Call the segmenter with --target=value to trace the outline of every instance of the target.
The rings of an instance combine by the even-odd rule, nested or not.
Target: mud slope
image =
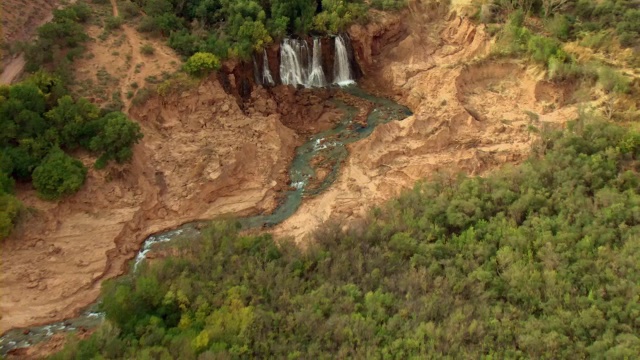
[[[368,77],[364,85],[370,89],[381,89],[414,110],[414,115],[406,120],[379,126],[370,137],[350,146],[350,155],[338,180],[328,191],[305,202],[296,214],[275,229],[275,235],[292,236],[300,242],[323,222],[334,219],[346,222],[362,217],[371,206],[389,199],[423,178],[427,178],[440,170],[451,172],[463,171],[472,175],[480,175],[505,163],[519,163],[528,153],[533,139],[528,125],[541,126],[541,122],[562,122],[576,116],[576,107],[564,107],[571,91],[540,80],[540,76],[515,63],[480,61],[476,59],[486,54],[491,44],[483,28],[455,15],[445,23],[430,23],[416,14],[425,14],[430,12],[412,9],[399,18],[380,16],[379,23],[353,27],[350,31],[357,55]]]
[[[135,148],[132,164],[122,166],[112,165],[100,172],[90,168],[87,182],[80,192],[57,203],[40,201],[32,189],[25,187],[18,189],[18,196],[29,209],[10,238],[0,245],[0,281],[3,290],[0,294],[0,333],[12,328],[50,322],[72,316],[97,298],[101,281],[121,274],[145,238],[152,233],[198,219],[207,219],[223,214],[243,215],[268,211],[275,207],[279,191],[286,189],[288,165],[301,136],[282,124],[279,110],[303,114],[309,126],[326,127],[340,114],[324,104],[328,94],[318,95],[282,88],[275,96],[262,89],[255,91],[242,112],[236,97],[225,93],[218,80],[210,79],[190,90],[184,90],[162,97],[153,98],[142,107],[132,109],[131,114],[142,126],[145,137]],[[299,104],[311,104],[316,111],[312,115]],[[291,99],[277,106],[272,96]],[[91,168],[93,158],[81,156],[86,165]]]

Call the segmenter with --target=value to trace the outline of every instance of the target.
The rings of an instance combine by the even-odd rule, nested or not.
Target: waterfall
[[[295,86],[300,85],[305,85],[307,78],[306,69],[304,60],[305,54],[309,51],[305,51],[306,47],[306,42],[302,40],[288,39],[284,39],[280,49],[281,53],[280,74],[282,84]]]
[[[322,66],[321,55],[322,57],[321,47],[321,43],[319,38],[314,38],[313,42],[313,46],[312,65],[310,74],[308,80],[308,85],[312,87],[322,87],[326,86],[326,81],[324,73]]]
[[[254,76],[254,80],[256,84],[262,84],[259,72],[259,69],[254,55],[253,57],[253,64]]]
[[[281,45],[280,52],[281,56],[280,71],[281,82],[286,85],[294,85],[292,86],[302,85],[307,88],[312,87],[323,87],[327,85],[326,79],[322,67],[322,58],[321,43],[319,38],[314,38],[312,52],[309,51],[309,47],[306,40],[294,39],[285,39]]]
[[[347,85],[354,83],[353,77],[350,67],[350,63],[347,48],[345,42],[341,34],[335,38],[335,48],[334,71],[334,76],[333,83],[337,84],[342,86]]]
[[[314,37],[311,52],[309,45],[306,40],[298,39],[288,39],[284,39],[280,47],[280,76],[282,84],[295,86],[302,85],[307,88],[314,87],[324,87],[329,85],[323,69],[321,39]],[[333,75],[333,84],[337,84],[342,86],[354,83],[353,74],[349,58],[348,39],[341,34],[335,38],[335,51]],[[264,53],[262,84],[272,84],[273,80],[268,68],[268,61]]]
[[[267,53],[265,48],[263,51],[263,69],[262,80],[263,84],[269,85],[274,87],[275,83],[271,74],[269,66],[268,58]]]

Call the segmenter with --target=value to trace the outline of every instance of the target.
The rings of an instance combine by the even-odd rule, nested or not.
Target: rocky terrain
[[[416,182],[440,172],[450,175],[462,172],[472,175],[481,175],[506,163],[517,163],[526,157],[535,138],[529,126],[542,127],[546,123],[562,123],[577,116],[577,107],[568,104],[572,89],[548,83],[539,73],[516,62],[481,60],[488,54],[491,44],[483,26],[476,26],[462,16],[452,14],[446,22],[430,21],[422,16],[435,12],[411,11],[403,18],[380,14],[380,22],[351,28],[350,34],[362,67],[367,75],[363,85],[370,89],[379,89],[414,110],[414,116],[399,122],[393,122],[377,127],[371,136],[351,146],[349,158],[339,178],[330,189],[303,204],[296,214],[279,226],[274,232],[281,236],[293,236],[301,242],[325,221],[336,221],[346,224],[365,215],[370,207],[393,197]]]

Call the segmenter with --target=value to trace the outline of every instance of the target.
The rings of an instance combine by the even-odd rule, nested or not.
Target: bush
[[[22,206],[20,202],[11,194],[5,193],[0,192],[0,241],[4,240],[11,232],[13,228],[17,217]]]
[[[638,34],[636,34],[629,32],[622,32],[618,37],[619,42],[622,47],[631,47],[635,45],[638,41]]]
[[[527,44],[527,49],[533,60],[546,65],[553,56],[558,61],[565,61],[569,56],[560,48],[561,44],[556,40],[542,36],[534,35],[529,40]]]
[[[602,66],[598,71],[598,81],[601,86],[605,90],[609,92],[627,93],[630,89],[630,80],[626,77],[615,70],[607,66]]]
[[[566,41],[571,37],[572,29],[572,24],[568,17],[569,16],[557,14],[551,19],[546,22],[546,29],[555,37],[561,40]]]
[[[54,200],[64,196],[72,194],[78,191],[85,181],[87,170],[84,165],[80,161],[69,156],[58,148],[54,148],[47,156],[40,165],[38,165],[32,173],[33,185],[37,191],[39,196],[47,200]]]
[[[589,33],[585,34],[580,42],[580,45],[588,47],[592,49],[597,50],[602,48],[610,43],[611,39],[611,33],[608,31],[600,31],[596,33]]]
[[[140,50],[143,55],[153,55],[155,51],[155,49],[152,44],[148,43],[144,43],[146,44],[142,45]]]
[[[124,18],[125,19],[129,20],[139,16],[140,14],[140,10],[139,6],[135,3],[130,1],[124,1],[119,3],[119,8],[120,12]]]
[[[172,48],[178,53],[184,56],[190,56],[197,52],[200,44],[202,42],[200,38],[186,30],[183,30],[172,32],[170,36],[168,41],[168,45]]]
[[[206,75],[212,71],[219,69],[220,65],[219,59],[214,55],[210,53],[202,52],[197,52],[186,61],[184,65],[184,70],[189,74],[193,76],[202,76]]]
[[[381,10],[387,11],[390,10],[398,10],[407,6],[405,5],[407,4],[405,0],[372,0],[371,2],[371,6],[376,9]]]
[[[109,31],[117,29],[120,29],[124,21],[121,17],[118,17],[110,16],[105,19],[105,24],[104,26],[105,30]]]

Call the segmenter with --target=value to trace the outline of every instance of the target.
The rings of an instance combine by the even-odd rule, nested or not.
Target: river
[[[296,153],[288,171],[293,189],[287,192],[278,207],[272,213],[237,219],[244,228],[265,228],[278,224],[294,214],[306,196],[318,194],[329,187],[339,175],[341,165],[348,155],[347,145],[369,136],[376,126],[395,120],[401,120],[413,114],[409,109],[390,100],[374,96],[354,85],[338,90],[371,103],[372,107],[367,116],[366,124],[354,122],[359,109],[340,100],[334,100],[335,105],[345,113],[337,125],[329,130],[310,136],[307,141],[296,149]],[[0,339],[0,356],[14,349],[28,347],[47,339],[57,333],[91,329],[100,325],[104,318],[104,314],[100,312],[99,301],[90,306],[78,317],[41,326],[9,330]],[[132,264],[131,268],[133,272],[153,247],[160,243],[167,243],[178,236],[197,237],[198,231],[195,224],[184,224],[178,228],[148,237]],[[319,166],[329,172],[318,180],[317,170]]]

